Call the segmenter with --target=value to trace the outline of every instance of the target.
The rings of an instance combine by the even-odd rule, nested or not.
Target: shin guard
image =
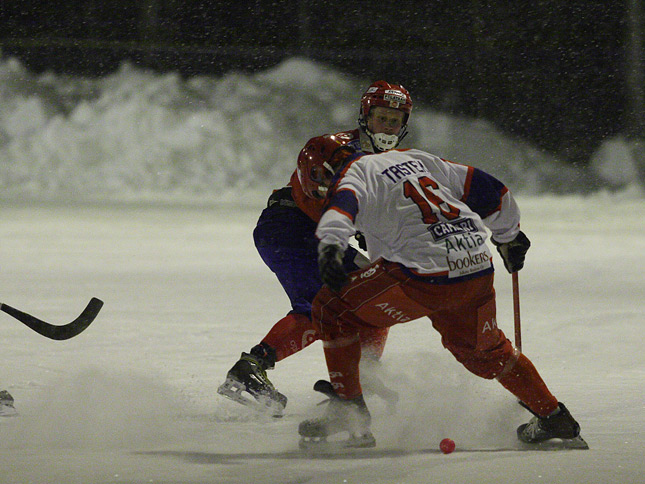
[[[311,319],[302,314],[296,313],[290,313],[275,324],[261,342],[268,344],[276,350],[276,361],[280,361],[285,358],[293,354],[298,352],[320,338],[320,334],[311,320]]]
[[[362,395],[362,389],[360,384],[359,367],[361,352],[360,338],[356,335],[344,336],[333,340],[323,341],[324,352],[331,383],[337,395],[341,398],[346,400],[355,398]]]
[[[532,363],[525,355],[519,353],[519,357],[515,360],[515,364],[505,369],[497,378],[500,383],[508,390],[512,393],[532,411],[537,415],[542,416],[546,416],[550,414],[558,408],[558,401],[550,392],[545,383]]]

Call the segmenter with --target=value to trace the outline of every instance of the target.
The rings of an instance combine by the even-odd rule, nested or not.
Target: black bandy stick
[[[103,305],[103,301],[93,297],[80,315],[70,323],[62,325],[53,325],[24,312],[2,303],[0,303],[0,310],[8,314],[21,322],[36,332],[48,338],[55,340],[64,340],[69,339],[79,334],[87,328],[95,319]]]

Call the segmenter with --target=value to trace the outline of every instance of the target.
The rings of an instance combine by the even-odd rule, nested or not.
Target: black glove
[[[505,243],[499,243],[492,239],[493,244],[497,247],[497,250],[502,258],[507,271],[510,273],[516,272],[523,268],[525,256],[531,244],[526,235],[521,230],[513,241]]]
[[[320,276],[323,283],[330,287],[333,291],[337,292],[348,282],[348,277],[343,264],[344,251],[338,246],[332,244],[324,247],[319,254],[318,261]]]

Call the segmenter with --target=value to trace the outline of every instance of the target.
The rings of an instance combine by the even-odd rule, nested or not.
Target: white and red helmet
[[[333,176],[348,155],[356,151],[346,143],[352,139],[336,135],[327,134],[311,138],[303,147],[298,157],[297,164],[297,174],[304,193],[309,197],[315,199],[324,199]]]
[[[407,133],[407,124],[412,108],[412,101],[409,92],[402,85],[389,83],[385,81],[380,80],[371,84],[362,96],[360,104],[360,109],[358,121],[361,128],[370,138],[375,149],[379,151],[385,151],[396,147]],[[371,108],[375,106],[380,106],[399,110],[405,113],[405,115],[401,129],[398,135],[385,135],[381,133],[372,133],[367,126],[367,121]]]

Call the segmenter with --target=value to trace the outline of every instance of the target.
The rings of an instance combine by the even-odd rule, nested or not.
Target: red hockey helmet
[[[380,80],[370,85],[361,98],[361,114],[366,119],[372,106],[380,106],[397,109],[406,113],[406,121],[412,110],[412,101],[409,92],[402,86],[397,84],[393,84]]]
[[[354,149],[347,144],[348,140],[335,135],[327,134],[312,138],[305,144],[298,157],[297,164],[297,175],[304,192],[309,197],[315,199],[324,199],[333,176],[348,154],[354,153]]]
[[[412,101],[409,92],[402,85],[389,83],[385,81],[380,80],[371,84],[362,96],[360,104],[359,120],[359,125],[368,135],[371,139],[376,149],[383,151],[394,148],[403,138],[407,133],[407,124],[412,108]],[[401,129],[398,135],[381,136],[377,133],[372,133],[367,126],[367,121],[371,108],[375,106],[378,106],[400,110],[405,113]],[[388,138],[387,140],[381,138]]]

